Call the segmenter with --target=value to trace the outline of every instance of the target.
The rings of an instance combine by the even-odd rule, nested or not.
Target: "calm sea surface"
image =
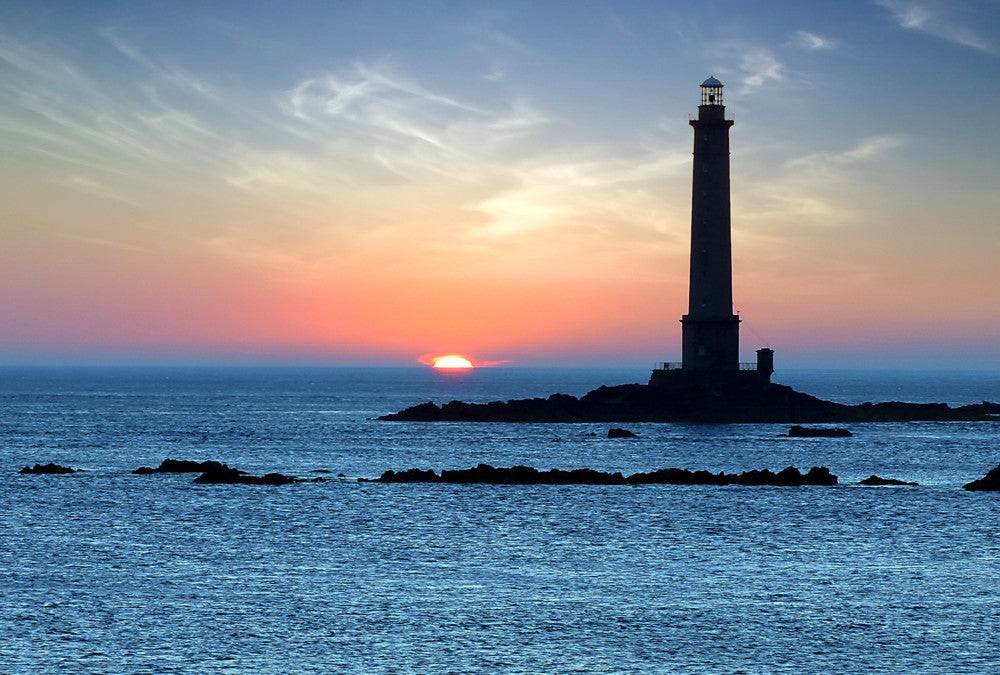
[[[969,493],[959,487],[1000,463],[1000,423],[855,424],[846,439],[781,439],[782,425],[631,424],[638,440],[608,440],[607,425],[386,423],[371,418],[426,400],[489,400],[584,392],[601,384],[645,381],[647,371],[494,369],[446,375],[425,369],[1,368],[0,384],[0,672],[734,672],[1000,672],[1000,493]],[[480,463],[635,472],[667,467],[732,471],[825,465],[841,478],[837,487],[544,486],[381,485],[356,483],[390,468],[465,468]],[[822,397],[850,403],[889,400],[967,403],[1000,399],[1000,373],[779,372],[774,379]],[[253,473],[277,472],[331,481],[279,486],[194,486],[192,475],[131,476],[132,469],[168,458],[219,460]],[[84,470],[70,476],[21,476],[19,467],[52,461]],[[871,474],[921,482],[917,488],[865,488],[854,483]]]

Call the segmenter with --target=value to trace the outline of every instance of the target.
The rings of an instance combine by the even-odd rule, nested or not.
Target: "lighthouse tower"
[[[682,317],[682,369],[691,371],[734,372],[739,370],[739,317],[733,314],[730,200],[729,131],[734,121],[725,119],[722,82],[711,76],[701,84],[701,103],[698,108],[698,118],[690,121],[694,134],[689,301],[688,313]]]
[[[653,371],[649,384],[658,387],[688,387],[702,384],[747,387],[768,383],[773,372],[773,350],[766,348],[757,350],[757,364],[740,364],[739,359],[739,316],[733,313],[733,296],[730,197],[729,130],[734,122],[725,118],[722,82],[711,76],[701,84],[701,98],[697,119],[689,120],[694,132],[689,298],[688,312],[682,318],[682,362],[664,363]]]

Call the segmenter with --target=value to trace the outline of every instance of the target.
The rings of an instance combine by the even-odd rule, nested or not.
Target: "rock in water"
[[[633,384],[600,387],[578,398],[564,394],[554,394],[546,398],[523,399],[476,404],[454,401],[440,406],[430,401],[377,418],[386,421],[429,422],[456,421],[468,422],[559,423],[581,422],[627,424],[648,422],[743,423],[828,423],[928,421],[991,421],[1000,416],[1000,404],[986,402],[952,408],[945,404],[889,402],[850,405],[827,401],[774,383],[746,388],[737,387],[719,388],[708,382],[676,388]]]
[[[840,428],[809,428],[796,425],[790,427],[788,433],[788,437],[851,437],[852,433],[848,429]]]
[[[279,473],[268,473],[259,478],[252,476],[246,477],[251,479],[253,484],[274,485],[283,485],[291,483],[298,482],[296,478]],[[316,481],[320,479],[312,479]]]
[[[141,467],[131,473],[142,475],[157,473],[201,473],[229,468],[220,462],[212,460],[203,461],[181,460],[167,458],[162,461],[157,468]]]
[[[897,479],[889,478],[883,478],[876,475],[870,475],[869,477],[858,481],[859,484],[869,486],[918,486],[918,482],[908,482]]]
[[[269,473],[262,476],[255,476],[247,475],[245,471],[239,470],[217,461],[211,460],[203,461],[181,460],[166,458],[157,468],[141,467],[131,473],[136,474],[173,473],[189,473],[193,472],[201,474],[193,482],[201,484],[245,484],[268,485],[282,485],[300,481],[296,478],[278,473]]]
[[[282,485],[297,482],[296,478],[278,473],[269,473],[262,476],[248,475],[244,472],[224,465],[221,469],[214,469],[206,472],[197,477],[194,482],[200,484],[241,484],[264,485]]]
[[[203,484],[232,484],[240,482],[240,479],[244,477],[245,472],[224,465],[220,468],[213,468],[199,475],[193,482]]]
[[[607,433],[607,438],[636,438],[637,436],[635,433],[627,429],[621,428],[610,428]]]
[[[790,486],[819,485],[836,485],[837,477],[824,467],[814,467],[804,474],[794,467],[788,467],[776,474],[769,470],[752,470],[737,474],[718,473],[672,468],[624,476],[619,472],[608,473],[587,468],[568,470],[551,469],[544,471],[525,466],[499,468],[486,464],[480,464],[475,467],[463,470],[441,470],[440,475],[430,470],[412,469],[400,472],[389,470],[373,481],[359,477],[359,482],[406,483],[516,484],[573,485],[649,485],[654,484],[699,485]]]
[[[21,474],[32,474],[36,475],[51,474],[68,474],[75,473],[78,471],[68,466],[63,466],[52,463],[48,463],[43,465],[37,463],[32,467],[25,466],[18,472]]]
[[[965,490],[976,491],[1000,491],[1000,465],[991,470],[982,478],[971,482],[963,486]]]

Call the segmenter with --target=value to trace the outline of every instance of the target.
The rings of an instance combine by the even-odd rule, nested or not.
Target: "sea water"
[[[633,424],[638,439],[607,439],[607,424],[388,423],[373,418],[424,401],[480,401],[584,392],[599,385],[645,381],[644,370],[485,369],[460,374],[403,368],[0,368],[0,672],[819,672],[997,672],[1000,668],[1000,493],[968,493],[960,487],[1000,463],[1000,422],[851,424],[851,438],[799,439],[783,437],[784,425]],[[465,468],[481,463],[631,472],[670,467],[721,471],[825,465],[841,478],[836,487],[588,486],[515,486],[357,483],[391,468]],[[800,372],[777,373],[775,380],[842,403],[885,400],[962,403],[1000,399],[1000,373]],[[258,475],[269,471],[330,480],[282,486],[194,485],[192,475],[132,475],[137,466],[155,466],[166,457],[221,461]],[[19,467],[51,461],[83,470],[74,475],[18,475]],[[856,482],[871,474],[920,482],[920,487],[868,488]]]

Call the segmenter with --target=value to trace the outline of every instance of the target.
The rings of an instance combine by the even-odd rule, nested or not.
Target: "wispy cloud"
[[[955,18],[948,10],[937,3],[908,0],[876,0],[876,4],[890,11],[898,25],[905,29],[918,31],[960,45],[988,53],[996,53],[996,46],[972,27]]]
[[[784,77],[784,67],[771,52],[763,48],[753,48],[743,54],[740,60],[741,81],[744,92],[752,91],[761,87],[771,81],[781,81]]]
[[[607,252],[652,241],[673,246],[672,233],[684,231],[688,212],[670,213],[663,200],[663,183],[689,169],[690,149],[686,141],[676,148],[646,147],[619,148],[576,143],[572,151],[550,145],[539,133],[549,117],[525,97],[516,97],[493,108],[436,90],[410,78],[388,63],[356,63],[350,68],[301,81],[279,99],[287,133],[301,140],[295,152],[286,146],[280,151],[245,145],[235,156],[229,183],[253,193],[295,194],[298,201],[311,200],[317,212],[325,201],[357,226],[385,241],[408,238],[431,256],[460,252],[465,260],[495,258],[496,251],[516,249],[527,257],[548,256],[600,240]],[[418,203],[441,199],[429,216],[399,210],[398,202]],[[228,237],[226,251],[238,246],[238,239]]]
[[[137,202],[127,197],[108,185],[92,177],[79,175],[71,175],[65,177],[52,179],[52,182],[85,194],[105,199],[109,199],[137,206]]]
[[[139,253],[152,255],[156,255],[158,252],[150,248],[122,241],[90,236],[68,233],[63,233],[62,237],[76,242],[133,253]]]
[[[788,43],[794,47],[809,50],[827,50],[834,49],[837,45],[837,41],[806,30],[797,30],[791,36]]]
[[[133,62],[156,74],[164,81],[178,87],[191,90],[206,97],[216,99],[219,95],[215,88],[205,81],[184,69],[174,65],[165,65],[146,54],[140,49],[121,36],[120,31],[110,27],[99,29],[98,34],[110,45]]]
[[[668,241],[667,231],[682,231],[687,212],[672,215],[666,211],[661,186],[674,176],[679,177],[689,168],[690,152],[686,146],[671,149],[651,148],[647,152],[627,157],[595,149],[591,157],[568,161],[564,158],[540,157],[514,171],[515,184],[471,207],[487,216],[487,221],[471,230],[470,235],[492,239],[506,239],[531,232],[530,241],[539,242],[542,237],[572,239],[591,236],[603,237],[609,248],[657,238]]]
[[[515,146],[548,121],[527,99],[517,98],[494,110],[430,89],[383,64],[358,63],[343,71],[305,79],[281,95],[277,104],[285,119],[277,122],[286,133],[298,139],[297,150],[268,151],[262,148],[239,152],[240,171],[245,177],[233,176],[231,182],[247,189],[253,184],[272,183],[290,167],[309,165],[309,171],[291,171],[304,181],[306,175],[322,176],[325,171],[313,172],[318,163],[345,168],[344,180],[350,181],[349,173],[363,179],[392,176],[406,182],[419,182],[430,176],[462,182],[476,181],[491,163],[493,154]],[[247,180],[244,175],[269,177],[265,180]]]
[[[521,55],[531,53],[531,49],[521,41],[498,26],[499,15],[488,16],[484,15],[475,20],[466,23],[459,31],[471,40],[475,48],[480,51],[497,51]]]
[[[663,213],[662,194],[654,184],[686,167],[691,160],[688,145],[665,151],[662,147],[626,150],[577,145],[569,157],[540,142],[538,131],[548,123],[548,116],[525,97],[516,97],[494,109],[443,93],[411,79],[387,63],[356,63],[348,69],[303,80],[285,93],[278,103],[286,118],[286,131],[303,141],[298,152],[242,148],[229,182],[247,191],[294,190],[343,203],[356,197],[345,192],[350,183],[382,181],[395,176],[395,191],[442,195],[452,203],[465,203],[460,213],[442,211],[437,231],[423,231],[424,246],[483,252],[494,246],[529,245],[520,235],[530,232],[535,245],[554,239],[567,241],[603,231],[610,247],[660,234],[674,222]],[[376,202],[365,207],[369,216],[382,212],[386,228],[407,229],[398,216],[389,217],[390,204]]]
[[[482,74],[482,78],[491,82],[496,82],[504,80],[507,76],[505,68],[500,63],[492,63],[489,70]]]
[[[204,149],[205,140],[215,136],[210,124],[162,98],[155,83],[109,84],[73,63],[78,59],[74,54],[42,49],[4,36],[0,45],[0,60],[10,68],[0,84],[5,91],[9,104],[5,107],[0,133],[33,138],[40,151],[79,165],[100,165],[112,172],[122,161],[143,162],[183,162],[192,149]]]
[[[0,59],[9,71],[0,83],[10,102],[0,114],[0,140],[22,148],[28,143],[55,163],[53,183],[91,196],[143,206],[161,186],[176,198],[209,186],[227,184],[234,190],[214,190],[212,207],[227,218],[196,217],[205,226],[190,235],[214,254],[266,267],[321,272],[323,262],[345,247],[366,248],[376,240],[395,250],[413,251],[414,246],[443,258],[459,249],[478,261],[496,258],[496,251],[514,248],[542,256],[556,256],[561,249],[599,240],[606,251],[654,240],[671,245],[670,233],[683,231],[687,211],[671,214],[664,203],[662,184],[668,176],[681,175],[691,160],[687,141],[677,148],[607,145],[545,137],[550,114],[501,79],[474,98],[417,77],[388,60],[355,63],[291,83],[285,91],[257,91],[246,112],[231,105],[225,88],[167,65],[162,58],[113,30],[100,34],[121,56],[116,63],[128,76],[105,80],[72,52],[11,41],[0,42]],[[113,243],[114,235],[94,239]]]
[[[736,92],[743,95],[754,93],[767,85],[780,82],[785,79],[785,67],[772,50],[762,44],[738,39],[734,39],[715,44],[707,56],[713,59],[722,59],[711,71]]]
[[[769,172],[766,179],[755,182],[743,191],[742,199],[737,201],[743,210],[738,220],[753,221],[758,229],[842,226],[851,224],[856,220],[855,205],[845,197],[866,165],[880,160],[893,150],[905,145],[905,140],[897,136],[878,136],[863,139],[851,146],[840,150],[815,153],[789,159],[777,171]]]
[[[482,122],[492,117],[490,112],[478,106],[427,90],[418,84],[395,75],[382,67],[358,63],[347,74],[331,74],[302,81],[287,93],[281,102],[282,107],[302,130],[311,129],[316,140],[345,135],[349,130],[356,136],[369,136],[372,141],[388,142],[392,139],[404,139],[443,148],[447,131],[462,122],[471,120]]]
[[[897,136],[878,136],[861,140],[852,147],[838,152],[829,152],[815,153],[790,160],[786,163],[787,167],[797,170],[821,170],[825,171],[838,170],[845,166],[860,162],[874,159],[905,144],[904,140]]]

